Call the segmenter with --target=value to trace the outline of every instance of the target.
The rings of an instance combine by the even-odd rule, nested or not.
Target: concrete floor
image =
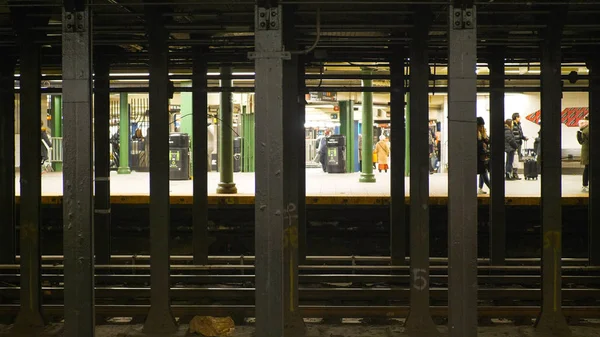
[[[314,196],[347,195],[376,196],[390,196],[390,173],[375,173],[377,183],[358,183],[360,173],[340,174],[326,174],[319,169],[309,168],[306,173],[307,187],[307,195]],[[149,195],[149,172],[134,172],[128,175],[121,175],[111,172],[111,195]],[[539,197],[541,192],[541,178],[536,181],[509,181],[505,183],[507,197]],[[53,196],[62,195],[62,173],[58,172],[42,174],[42,196]],[[562,180],[563,197],[584,197],[589,194],[580,192],[582,184],[580,175],[563,175]],[[254,179],[254,173],[234,173],[234,180],[238,189],[238,195],[254,195],[255,184]],[[447,174],[436,173],[430,176],[430,195],[438,197],[447,196]],[[192,196],[192,180],[189,181],[171,181],[171,196]],[[209,195],[216,195],[216,190],[219,180],[219,172],[209,172],[208,177]],[[19,175],[17,172],[16,183],[16,194],[20,195]],[[409,194],[409,178],[406,177],[406,193]]]

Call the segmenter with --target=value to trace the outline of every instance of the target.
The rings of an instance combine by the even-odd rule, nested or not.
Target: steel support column
[[[95,207],[94,225],[96,264],[110,264],[111,244],[111,214],[110,191],[109,127],[110,111],[110,82],[109,75],[110,65],[107,55],[96,49],[94,67],[95,72],[94,91],[94,134],[95,158],[94,162],[95,168]]]
[[[41,312],[41,285],[40,280],[41,268],[40,242],[41,200],[41,136],[40,125],[36,122],[40,120],[41,106],[41,92],[40,85],[41,77],[40,54],[40,46],[34,42],[36,35],[26,27],[22,27],[19,32],[20,48],[20,119],[27,122],[21,123],[20,136],[20,194],[20,209],[25,211],[20,212],[20,263],[21,267],[20,302],[21,307],[15,323],[14,329],[15,333],[33,334],[44,326],[44,322]],[[25,20],[22,25],[28,25]]]
[[[462,1],[455,1],[449,10],[448,117],[448,146],[449,170],[448,176],[449,220],[448,236],[449,262],[448,272],[449,290],[448,298],[449,314],[449,331],[451,337],[477,337],[477,187],[475,178],[477,174],[477,146],[476,105],[477,80],[475,72],[477,57],[476,10],[472,4],[466,4]]]
[[[294,17],[292,8],[286,7],[286,14],[277,1],[257,1],[255,21],[255,51],[248,55],[255,60],[256,84],[256,178],[256,222],[255,238],[256,244],[256,336],[270,337],[304,336],[304,325],[298,309],[298,185],[298,154],[296,140],[289,135],[299,136],[296,114],[289,112],[298,111],[298,100],[297,57],[287,50],[294,48],[293,39]]]
[[[192,131],[194,141],[192,147],[194,161],[193,170],[193,206],[192,210],[193,226],[193,256],[195,264],[203,265],[208,264],[208,195],[207,172],[208,149],[207,148],[207,108],[208,104],[207,87],[207,68],[206,53],[207,49],[199,46],[193,46],[192,83],[192,108],[193,112]]]
[[[390,189],[391,193],[390,218],[390,246],[392,265],[396,266],[405,264],[407,235],[405,200],[405,171],[404,167],[405,147],[405,128],[404,113],[405,109],[404,66],[404,51],[402,46],[393,47],[393,54],[390,60],[391,85],[390,102],[391,130],[390,134],[391,140],[391,148],[395,149],[394,154],[391,158],[391,185]]]
[[[504,155],[504,131],[505,109],[504,102],[505,72],[503,48],[493,49],[492,57],[488,62],[490,70],[490,111],[491,149],[491,186],[490,190],[491,194],[490,209],[490,259],[492,265],[504,265],[506,254],[505,191],[504,166],[505,162]],[[501,135],[500,137],[493,135]]]
[[[169,106],[168,49],[167,41],[168,37],[162,12],[166,9],[156,6],[148,6],[145,10],[145,16],[149,41],[149,59],[150,73],[149,84],[150,136],[151,140],[150,173],[150,225],[151,307],[143,329],[143,333],[166,335],[177,332],[177,326],[170,307],[170,251],[169,247],[170,233],[169,158],[169,117],[168,110]]]
[[[307,255],[307,228],[306,203],[306,160],[305,129],[306,111],[305,86],[306,88],[305,73],[306,68],[305,63],[305,58],[301,56],[297,62],[298,66],[297,70],[298,88],[298,110],[296,128],[298,132],[297,140],[298,162],[297,160],[298,170],[298,200],[297,204],[298,212],[298,248],[299,264],[305,263]]]
[[[93,181],[92,120],[92,23],[89,7],[78,1],[79,6],[67,7],[67,1],[63,10],[62,59],[62,86],[64,114],[63,201],[64,268],[65,296],[65,337],[95,336],[94,279]]]
[[[431,21],[431,12],[425,6],[421,6],[416,9],[416,23],[413,29],[410,47],[410,133],[412,137],[410,145],[411,160],[410,165],[410,268],[411,272],[410,313],[406,322],[406,329],[410,336],[438,336],[439,332],[434,324],[430,313],[429,274],[429,242],[430,238],[429,219],[429,123],[428,89],[429,71],[428,44],[429,28]]]
[[[0,227],[0,263],[5,264],[11,264],[15,262],[15,229],[16,225],[15,202],[15,108],[14,81],[15,57],[11,55],[9,50],[2,50],[2,54],[5,55],[0,63],[0,155],[0,218],[3,224]]]
[[[192,119],[192,130],[194,142],[192,145],[192,157],[194,158],[193,175],[194,204],[192,210],[193,227],[194,235],[193,239],[194,253],[194,264],[208,264],[208,192],[207,169],[208,147],[206,123],[206,110],[208,106],[208,97],[206,89],[208,85],[206,75],[208,68],[206,61],[206,55],[207,49],[199,46],[194,46],[192,50],[194,57],[192,65],[192,108],[193,112]]]
[[[536,324],[536,332],[541,336],[570,336],[571,334],[562,311],[561,276],[562,232],[561,183],[561,109],[562,92],[561,71],[561,42],[563,27],[565,21],[567,8],[555,8],[550,12],[548,24],[542,40],[541,87],[541,100],[542,120],[541,137],[543,144],[541,148],[542,155],[541,194],[542,222],[542,310]]]
[[[362,120],[361,118],[362,125],[361,129],[362,141],[362,161],[361,174],[359,180],[360,182],[371,183],[377,182],[373,172],[372,160],[373,156],[373,92],[363,92],[361,104],[362,108]],[[372,80],[366,79],[362,81],[362,87],[372,87]],[[371,69],[364,69],[362,73],[371,74]]]
[[[588,225],[589,231],[588,238],[589,264],[595,266],[600,266],[600,187],[594,189],[594,186],[600,186],[600,161],[595,159],[595,156],[590,156],[589,174],[590,188],[588,203]],[[600,150],[600,136],[593,130],[600,130],[600,62],[595,58],[587,65],[590,69],[589,92],[589,117],[590,153],[598,153],[598,151],[594,152],[594,150]]]
[[[229,91],[223,91],[221,94],[221,106],[219,112],[219,119],[218,160],[220,179],[217,189],[217,193],[222,194],[237,194],[237,188],[234,182],[233,171],[234,158],[233,157],[233,114],[232,93]],[[232,75],[232,68],[228,66],[226,67],[221,67],[221,86],[224,88],[232,88],[232,83],[231,77]]]

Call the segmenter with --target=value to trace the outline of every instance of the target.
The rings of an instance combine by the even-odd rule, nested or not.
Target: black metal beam
[[[94,123],[95,149],[94,153],[95,157],[94,161],[95,167],[95,211],[94,225],[96,264],[109,264],[111,251],[111,218],[110,185],[109,130],[110,108],[110,80],[109,76],[110,66],[109,58],[104,54],[102,49],[96,47],[94,58],[94,66],[95,76],[94,87],[95,91],[94,98]]]
[[[476,93],[477,81],[475,72],[477,53],[476,8],[466,1],[457,1],[454,6],[449,6],[449,51],[448,138],[448,149],[449,167],[448,180],[449,216],[448,233],[449,266],[448,270],[449,282],[448,304],[449,308],[449,336],[454,337],[476,337],[478,333],[477,297],[477,185],[473,178],[477,176],[477,154]]]
[[[543,32],[541,74],[541,108],[543,112],[541,118],[541,151],[542,155],[541,186],[542,253],[542,311],[536,323],[536,330],[541,334],[549,336],[570,336],[571,332],[562,311],[562,293],[560,284],[561,276],[562,230],[562,215],[561,200],[562,194],[561,159],[561,138],[562,84],[560,76],[561,52],[561,41],[567,8],[554,9],[549,16],[548,28]]]
[[[410,81],[411,85],[409,126],[411,135],[410,150],[410,241],[411,294],[410,298],[411,310],[406,322],[406,330],[410,336],[438,336],[439,332],[433,322],[429,308],[430,304],[429,261],[429,242],[430,238],[429,217],[429,115],[428,92],[429,62],[427,49],[429,33],[429,28],[432,19],[429,8],[422,6],[417,9],[415,17],[417,23],[412,33],[412,40],[410,46]]]
[[[306,85],[305,74],[306,72],[305,57],[301,56],[298,61],[298,71],[297,75],[298,81],[298,106],[297,121],[292,122],[297,126],[298,135],[296,139],[297,143],[298,158],[297,162],[298,166],[298,197],[297,201],[298,215],[298,248],[299,264],[304,264],[306,260],[308,248],[307,243],[307,232],[306,197],[306,159],[305,130],[304,126],[306,119],[306,108],[305,89]]]
[[[65,337],[95,336],[94,264],[93,185],[92,102],[92,36],[91,13],[88,7],[75,12],[63,11],[63,44],[63,113],[64,117],[63,168],[63,199],[65,286]],[[111,259],[108,253],[107,260]]]
[[[597,226],[600,221],[600,161],[594,155],[589,155],[589,184],[590,188],[588,206],[588,226],[589,230],[588,237],[589,264],[596,266],[600,265],[600,228]],[[600,149],[600,136],[593,130],[600,130],[600,77],[596,77],[600,74],[600,63],[595,57],[589,64],[591,79],[589,85],[589,122],[590,138],[589,140],[590,154],[596,153],[592,151]],[[595,190],[593,186],[598,186]]]
[[[28,29],[26,21],[22,21],[18,31],[20,43],[20,86],[21,90],[20,99],[20,120],[22,121],[20,131],[20,181],[21,185],[20,212],[20,225],[19,229],[20,239],[19,248],[22,277],[20,303],[21,309],[17,317],[13,332],[32,335],[44,327],[44,322],[41,311],[40,259],[41,185],[41,130],[37,123],[40,119],[41,109],[41,99],[40,82],[41,78],[40,57],[40,46],[33,43],[35,35]]]
[[[14,83],[14,72],[16,60],[11,54],[9,50],[4,49],[0,51],[5,56],[1,58],[0,67],[0,112],[0,157],[0,218],[3,223],[0,227],[0,263],[11,264],[15,262],[16,249],[15,242],[16,223],[15,202],[15,106]]]
[[[207,66],[206,59],[207,49],[197,46],[193,51],[195,56],[193,61],[192,76],[192,83],[193,93],[192,97],[193,123],[193,168],[193,206],[192,210],[193,232],[193,252],[195,264],[204,265],[208,264],[209,241],[208,238],[208,189],[207,178],[208,162],[207,123],[207,109],[208,105],[207,86]]]
[[[390,216],[390,246],[392,265],[402,265],[405,263],[407,239],[407,230],[405,200],[405,151],[406,136],[405,129],[406,125],[405,120],[405,77],[404,48],[394,48],[393,56],[390,60],[390,71],[391,75],[390,92],[390,110],[391,128],[390,135],[391,146],[394,150],[394,156],[391,157],[391,182],[390,191],[391,195]]]
[[[491,195],[490,208],[490,260],[492,265],[504,265],[506,254],[506,229],[504,165],[505,161],[504,142],[505,99],[505,95],[503,91],[505,84],[504,54],[502,48],[496,48],[493,53],[494,57],[489,60],[490,76],[490,86],[493,90],[490,93],[490,107],[491,151],[490,169],[491,177],[491,185],[490,191]]]
[[[298,308],[298,205],[298,172],[297,157],[290,152],[297,152],[295,140],[290,135],[295,134],[297,119],[293,112],[298,110],[298,101],[297,56],[286,50],[295,49],[290,42],[294,27],[292,8],[286,7],[287,14],[281,5],[256,6],[255,21],[256,50],[248,55],[255,60],[256,82],[256,194],[255,206],[256,278],[256,335],[278,337],[295,336],[304,334],[304,324]]]
[[[169,185],[169,116],[167,112],[169,107],[169,88],[168,69],[169,62],[167,42],[168,34],[164,26],[165,22],[161,14],[161,7],[149,6],[145,8],[148,35],[150,42],[149,48],[150,58],[149,102],[150,128],[150,218],[151,286],[151,308],[143,329],[145,333],[168,335],[177,331],[177,326],[170,307],[170,295],[168,290],[170,286],[169,242],[170,208]]]

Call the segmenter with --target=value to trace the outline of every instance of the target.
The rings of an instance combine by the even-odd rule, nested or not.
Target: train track
[[[341,256],[316,256],[307,258],[306,263],[300,266],[299,283],[300,309],[304,317],[343,318],[403,318],[409,313],[410,273],[408,266],[391,266],[389,257]],[[176,316],[201,315],[254,317],[254,256],[210,256],[208,265],[192,265],[192,256],[171,256],[171,294],[173,312]],[[478,273],[479,295],[479,316],[494,318],[532,318],[538,316],[541,297],[540,259],[507,259],[507,266],[490,266],[488,259],[479,259]],[[96,313],[106,316],[140,316],[148,313],[150,300],[150,275],[149,256],[120,255],[112,257],[110,265],[96,265]],[[600,267],[586,266],[587,260],[564,258],[563,263],[563,309],[566,316],[582,318],[600,318]],[[62,316],[64,268],[62,256],[42,256],[42,290],[43,310],[47,315]],[[447,313],[448,281],[448,260],[444,258],[431,258],[430,294],[433,316],[445,317]],[[0,314],[15,315],[19,308],[20,264],[0,265]]]

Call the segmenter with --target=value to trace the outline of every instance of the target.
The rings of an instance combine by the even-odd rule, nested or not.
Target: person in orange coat
[[[380,173],[383,169],[386,173],[387,172],[389,167],[388,164],[388,158],[390,154],[390,150],[388,144],[387,146],[386,138],[383,134],[379,137],[380,141],[376,144],[376,148],[378,167]]]

